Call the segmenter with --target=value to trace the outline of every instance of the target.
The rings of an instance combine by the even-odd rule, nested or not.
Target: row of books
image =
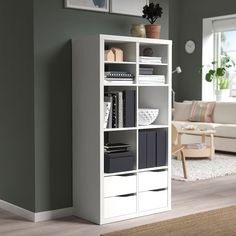
[[[140,56],[139,58],[139,62],[142,63],[158,63],[156,64],[160,63],[161,65],[162,61],[162,57],[154,57]]]
[[[104,101],[104,128],[115,128],[130,127],[134,127],[135,125],[135,107],[136,107],[135,103],[136,99],[135,97],[136,95],[134,90],[125,90],[123,91],[122,91],[105,92]]]

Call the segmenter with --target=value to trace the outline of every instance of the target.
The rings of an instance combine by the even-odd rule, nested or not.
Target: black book
[[[124,107],[123,111],[123,115],[124,127],[134,127],[135,125],[135,91],[131,90],[126,90],[124,91],[123,92],[123,107]]]
[[[111,96],[112,98],[112,111],[111,109],[112,113],[111,112],[112,119],[112,128],[118,128],[118,105],[119,101],[118,99],[119,97],[118,92],[109,92],[104,94],[107,96]]]
[[[168,137],[168,133],[167,129],[161,129],[156,132],[156,148],[157,154],[156,156],[157,166],[166,166],[168,164],[167,153],[168,146],[167,145],[168,141],[167,143]]]
[[[156,166],[156,147],[157,143],[156,140],[156,131],[147,131],[146,133],[147,137],[146,141],[147,143],[147,168],[151,168]]]
[[[147,163],[146,150],[147,149],[146,142],[146,132],[144,131],[139,131],[139,169],[142,169],[147,167]]]

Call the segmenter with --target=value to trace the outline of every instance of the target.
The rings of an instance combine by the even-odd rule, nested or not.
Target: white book
[[[107,128],[108,120],[111,107],[111,102],[104,102],[104,128]]]
[[[119,91],[121,92],[118,92],[118,127],[121,128],[123,127],[123,92]]]

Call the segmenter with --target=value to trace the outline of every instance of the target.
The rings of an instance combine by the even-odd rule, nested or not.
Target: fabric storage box
[[[107,173],[113,173],[118,172],[129,171],[134,169],[134,162],[135,156],[129,152],[120,152],[116,153],[105,153],[104,158],[104,172]]]

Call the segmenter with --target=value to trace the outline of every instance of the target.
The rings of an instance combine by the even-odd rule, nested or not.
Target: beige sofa
[[[236,102],[216,102],[215,108],[213,112],[213,119],[214,123],[196,122],[192,122],[188,121],[192,103],[188,101],[181,103],[175,103],[174,108],[173,120],[173,124],[178,128],[184,127],[187,125],[192,125],[196,126],[200,128],[206,128],[213,129],[216,131],[214,140],[215,144],[215,149],[221,151],[236,152]],[[201,142],[200,136],[186,135],[182,135],[182,143],[186,144],[191,143]],[[209,139],[206,141],[209,142]]]

